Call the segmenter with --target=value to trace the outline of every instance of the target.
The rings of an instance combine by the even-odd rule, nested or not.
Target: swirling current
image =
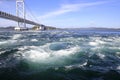
[[[36,31],[38,32],[32,31],[23,31],[19,32],[15,31],[0,31],[0,80],[120,80],[120,33],[119,31],[109,30],[55,30],[53,31]]]

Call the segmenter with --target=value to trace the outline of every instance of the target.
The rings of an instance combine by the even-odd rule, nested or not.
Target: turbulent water
[[[120,80],[120,32],[118,31],[112,31],[103,30],[105,31],[93,30],[58,30],[54,31],[49,31],[33,32],[27,31],[21,32],[17,32],[9,31],[11,32],[5,31],[0,31],[0,80]]]

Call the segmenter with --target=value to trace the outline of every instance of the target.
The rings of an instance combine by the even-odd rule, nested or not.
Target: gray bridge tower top
[[[16,28],[14,29],[26,28],[25,15],[25,8],[24,3],[25,5],[24,0],[16,0],[16,16],[24,19],[24,22],[19,22],[18,20],[18,24]]]

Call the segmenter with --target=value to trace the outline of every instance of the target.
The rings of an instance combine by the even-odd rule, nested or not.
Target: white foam
[[[37,42],[39,40],[35,39],[31,39],[32,42]]]
[[[79,68],[83,67],[87,65],[87,62],[85,62],[81,64],[77,64],[66,66],[65,67],[66,70],[70,70],[75,68]]]
[[[5,44],[8,42],[6,41],[2,41],[1,40],[0,45]]]
[[[0,55],[5,52],[6,51],[0,51]]]
[[[66,71],[67,70],[69,70],[73,69],[73,65],[68,65],[70,66],[65,66]]]
[[[82,67],[87,65],[87,62],[86,62],[82,64],[77,65],[79,66],[77,67]]]
[[[97,46],[99,44],[96,42],[89,42],[89,45],[93,46]]]
[[[93,37],[93,41],[89,42],[89,45],[93,46],[97,46],[101,44],[105,44],[106,42],[101,40],[98,38],[94,39]]]
[[[61,41],[74,42],[85,41],[87,39],[83,38],[78,38],[70,37],[68,38],[61,38],[60,41]]]
[[[63,50],[56,51],[52,54],[55,54],[57,56],[67,56],[73,54],[75,54],[79,49],[79,47],[75,47],[71,48]]]
[[[28,49],[28,46],[24,46],[17,49],[20,51],[24,51],[22,50]]]
[[[120,55],[120,52],[116,52],[117,55]]]
[[[120,57],[120,52],[116,52],[116,55],[119,59]]]
[[[118,65],[117,70],[120,70],[120,66],[119,67]]]
[[[22,57],[30,61],[37,62],[42,62],[46,63],[47,62],[59,60],[57,61],[65,62],[59,59],[63,58],[71,56],[69,55],[73,55],[79,50],[81,49],[77,46],[72,48],[59,50],[57,51],[50,50],[49,47],[50,44],[47,44],[43,46],[37,46],[39,47],[35,46],[28,46],[21,48],[18,49],[22,51],[20,51],[18,52],[22,54],[21,55],[25,57]]]
[[[12,39],[18,39],[22,37],[22,34],[17,34],[13,35]]]
[[[27,52],[28,54],[29,59],[33,61],[40,60],[44,60],[50,57],[51,56],[47,53],[43,51],[31,50]],[[30,54],[29,55],[29,53],[30,53]]]
[[[16,40],[5,40],[7,41],[2,41],[1,40],[0,45],[8,44],[12,44],[16,42]]]
[[[106,58],[105,57],[105,55],[100,53],[96,54],[102,59]]]
[[[100,44],[104,44],[107,43],[101,40],[97,40],[95,41]]]

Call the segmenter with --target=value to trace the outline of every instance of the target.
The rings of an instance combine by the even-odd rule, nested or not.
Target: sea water
[[[111,30],[83,30],[79,29],[77,30],[73,29],[75,30],[63,30],[43,31],[36,31],[38,32],[32,31],[4,31],[0,31],[0,80],[120,80],[120,33],[119,31]]]

